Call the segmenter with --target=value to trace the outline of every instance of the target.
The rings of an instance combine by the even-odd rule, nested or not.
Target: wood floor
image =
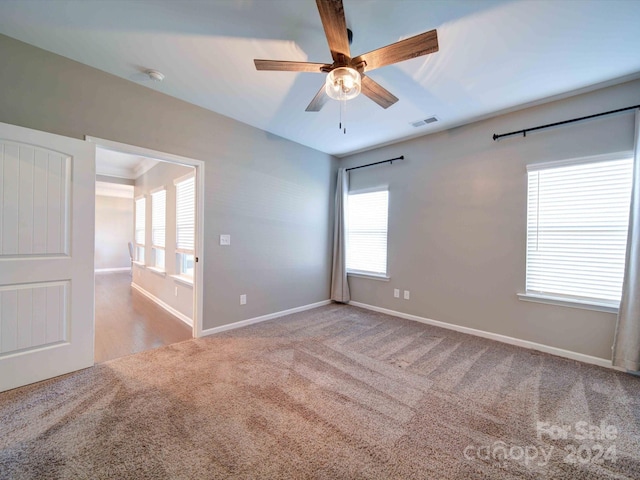
[[[192,338],[192,329],[183,322],[170,314],[135,290],[131,288],[131,277],[129,272],[97,273],[95,280],[96,321],[95,358],[96,363],[186,340]]]

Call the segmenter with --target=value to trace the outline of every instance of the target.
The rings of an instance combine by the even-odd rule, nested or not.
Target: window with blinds
[[[135,200],[135,224],[134,231],[135,257],[136,261],[144,263],[144,253],[146,229],[146,199],[142,197]]]
[[[176,257],[177,273],[183,275],[192,277],[194,268],[195,228],[195,177],[192,176],[186,179],[176,181]]]
[[[381,275],[387,275],[387,237],[388,215],[388,190],[363,193],[356,193],[348,195],[347,220],[347,246],[346,267],[348,272]]]
[[[166,190],[162,189],[151,193],[152,205],[152,220],[151,224],[153,262],[156,268],[164,269],[165,264],[164,257],[164,253],[166,230]]]
[[[526,293],[542,294],[592,302],[618,307],[620,301],[625,259],[633,164],[631,157],[604,161],[587,161],[550,165],[533,165],[528,168],[527,260],[526,271]]]

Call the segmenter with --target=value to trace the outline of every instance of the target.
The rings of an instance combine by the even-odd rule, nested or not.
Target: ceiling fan
[[[351,31],[347,29],[342,0],[316,0],[317,5],[333,60],[332,64],[254,59],[256,70],[289,71],[327,73],[325,85],[320,89],[305,110],[311,112],[319,112],[329,98],[346,101],[362,93],[385,109],[397,102],[399,99],[365,74],[377,68],[439,51],[437,33],[435,29],[369,52],[352,58],[350,50]]]

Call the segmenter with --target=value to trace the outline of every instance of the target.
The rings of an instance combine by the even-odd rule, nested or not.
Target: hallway
[[[131,277],[129,272],[97,273],[95,279],[95,330],[95,362],[99,363],[116,358],[186,340],[192,338],[192,328],[131,288]]]

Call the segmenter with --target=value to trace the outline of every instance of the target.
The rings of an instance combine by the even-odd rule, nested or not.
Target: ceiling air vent
[[[410,123],[414,127],[418,127],[429,124],[434,123],[438,121],[438,119],[436,116],[432,116],[425,119]]]

